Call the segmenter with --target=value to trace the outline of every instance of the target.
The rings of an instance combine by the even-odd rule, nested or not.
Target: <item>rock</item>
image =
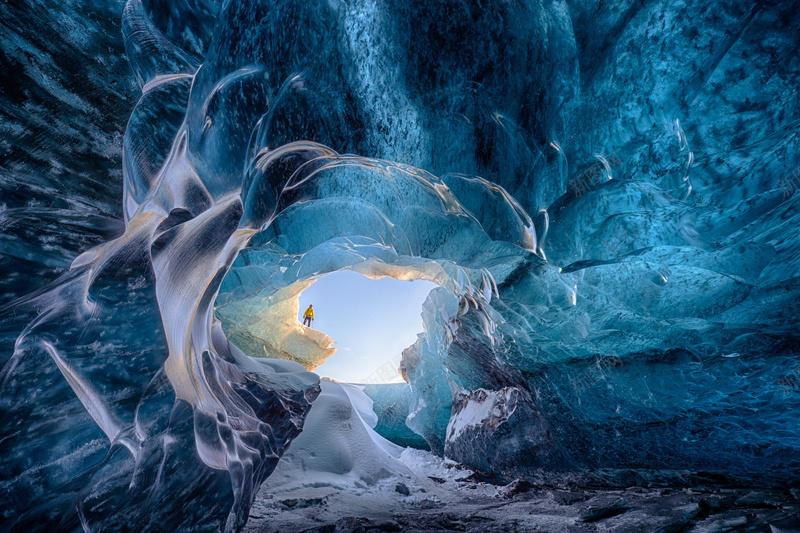
[[[598,497],[589,501],[594,503],[590,503],[581,513],[579,517],[582,522],[593,522],[605,518],[619,514],[626,510],[628,502],[625,498],[619,497],[614,497],[610,498],[604,497]]]
[[[739,507],[747,507],[765,509],[776,509],[780,507],[780,504],[771,496],[763,492],[757,491],[752,491],[736,500],[735,505]]]
[[[327,525],[320,526],[313,528],[304,530],[300,533],[335,533],[336,529],[336,524],[325,524]]]
[[[552,500],[560,505],[571,505],[575,503],[584,501],[587,499],[587,495],[583,492],[555,491],[555,490],[548,493],[548,494]]]
[[[391,520],[372,524],[366,526],[366,530],[369,531],[398,532],[399,532],[403,529],[401,525],[394,521]]]
[[[531,491],[534,487],[532,483],[526,480],[522,479],[517,479],[500,489],[500,493],[506,498],[510,498],[516,495],[527,492]]]
[[[395,491],[400,494],[404,496],[408,496],[410,495],[410,491],[408,487],[404,484],[402,483],[398,483],[395,488]]]
[[[456,482],[467,483],[480,483],[491,482],[491,480],[487,478],[488,477],[477,472],[474,472],[468,476],[455,479]]]
[[[484,516],[475,514],[471,515],[469,515],[464,518],[470,521],[495,521],[495,519],[491,517]]]
[[[715,513],[719,512],[723,509],[727,509],[731,503],[730,498],[726,498],[718,496],[708,496],[701,499],[699,503],[700,507],[704,510]]]
[[[363,524],[364,519],[353,517],[345,517],[335,522],[335,533],[365,533],[366,530]]]
[[[430,498],[425,498],[417,502],[416,502],[415,506],[421,509],[427,510],[432,509],[436,509],[442,507],[444,504],[437,498],[434,497]]]
[[[462,522],[458,520],[453,518],[451,515],[447,517],[443,518],[439,521],[439,525],[443,528],[448,531],[466,531],[466,525]]]
[[[305,499],[301,498],[292,498],[288,499],[282,500],[278,503],[285,509],[292,509],[292,510],[305,508],[313,506],[324,505],[325,501],[325,498],[309,498]]]
[[[699,514],[700,510],[700,505],[692,503],[675,509],[675,511],[680,515],[668,523],[655,530],[654,533],[677,533],[684,530],[691,520]]]
[[[734,531],[738,528],[747,524],[748,520],[746,516],[736,516],[734,517],[716,517],[707,519],[701,522],[691,529],[688,533],[725,533],[730,531]]]

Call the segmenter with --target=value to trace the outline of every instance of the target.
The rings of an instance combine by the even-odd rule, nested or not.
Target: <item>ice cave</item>
[[[18,0],[0,6],[0,531],[329,533],[395,531],[542,532],[800,532],[800,4],[794,0],[118,0],[41,2]],[[420,311],[423,329],[398,360],[399,383],[324,379],[314,371],[336,351],[331,336],[298,323],[300,295],[317,280],[338,272],[432,283]]]

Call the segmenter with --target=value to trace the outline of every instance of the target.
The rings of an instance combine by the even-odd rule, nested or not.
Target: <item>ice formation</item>
[[[305,423],[304,430],[293,442],[267,483],[267,491],[279,488],[283,490],[328,485],[347,488],[361,488],[374,485],[381,480],[393,477],[410,475],[408,469],[399,459],[403,448],[387,440],[374,431],[378,420],[372,408],[372,401],[355,385],[324,379],[320,381],[321,393],[315,401]]]
[[[798,354],[800,146],[798,101],[800,10],[794,3],[712,2],[530,0],[508,3],[258,0],[130,1],[126,3],[3,5],[3,36],[2,155],[2,307],[0,311],[0,521],[9,530],[236,530],[242,527],[256,492],[313,412],[315,398],[341,395],[309,372],[331,353],[331,338],[297,328],[297,296],[315,277],[346,268],[374,277],[425,278],[439,285],[423,306],[424,333],[402,355],[407,389],[365,388],[384,408],[375,428],[408,444],[410,429],[433,451],[499,480],[585,470],[611,484],[678,483],[690,476],[742,484],[785,484],[800,477],[800,361]]]

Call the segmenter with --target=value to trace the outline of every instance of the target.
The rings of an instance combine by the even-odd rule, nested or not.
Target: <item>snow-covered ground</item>
[[[697,488],[689,490],[630,487],[623,489],[589,488],[569,479],[544,485],[518,481],[502,487],[479,481],[481,477],[461,465],[420,450],[397,447],[372,431],[376,421],[369,399],[357,386],[322,380],[322,392],[311,411],[302,434],[293,443],[273,475],[264,484],[254,504],[244,532],[253,533],[405,531],[540,532],[616,531],[621,532],[708,532],[745,531],[774,533],[800,531],[800,491]]]

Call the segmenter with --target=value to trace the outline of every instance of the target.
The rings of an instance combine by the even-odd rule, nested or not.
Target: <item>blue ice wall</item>
[[[500,479],[565,472],[613,483],[685,483],[697,478],[749,485],[792,482],[800,472],[798,312],[800,150],[798,93],[800,8],[791,2],[520,2],[512,3],[318,1],[130,2],[3,5],[0,189],[2,193],[0,347],[1,517],[7,529],[239,529],[256,492],[301,426],[318,392],[317,379],[297,364],[252,355],[293,356],[264,350],[289,338],[283,321],[305,282],[344,267],[375,276],[422,277],[441,285],[424,306],[425,332],[402,358],[410,392],[389,411],[387,434],[414,430],[432,450]],[[324,338],[304,347],[303,358],[324,357]]]

